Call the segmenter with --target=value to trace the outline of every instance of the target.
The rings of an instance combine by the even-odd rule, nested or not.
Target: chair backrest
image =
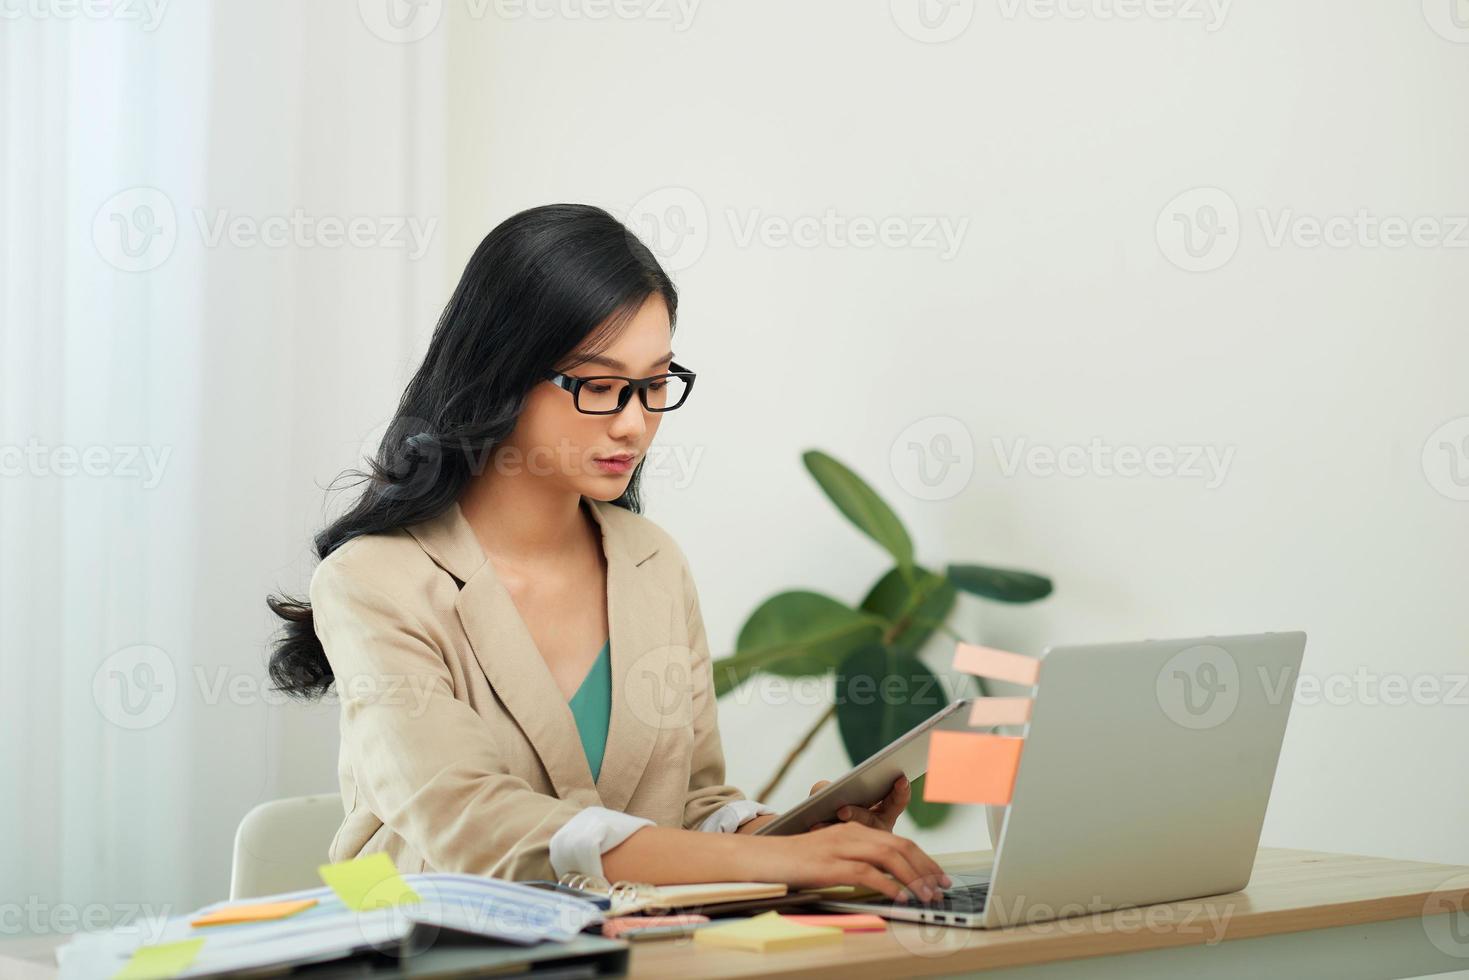
[[[339,793],[273,800],[256,806],[241,821],[235,837],[230,895],[231,899],[251,898],[314,887],[321,884],[316,868],[327,861],[330,844],[343,819],[344,811]]]

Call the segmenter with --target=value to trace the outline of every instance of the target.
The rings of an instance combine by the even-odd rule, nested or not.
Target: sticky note
[[[322,879],[351,910],[366,911],[391,906],[419,902],[420,898],[400,876],[390,857],[384,852],[376,852],[367,856],[335,864],[321,865],[318,870]]]
[[[829,927],[805,925],[791,922],[777,912],[771,911],[750,918],[702,928],[693,933],[695,944],[709,946],[758,952],[767,952],[806,948],[838,941],[843,934],[841,929]]]
[[[782,917],[787,921],[802,925],[837,928],[845,932],[862,931],[884,931],[887,927],[886,920],[877,915],[860,913],[850,914],[789,914]]]
[[[982,677],[1024,685],[1033,686],[1037,683],[1040,661],[1035,658],[982,646],[960,642],[957,646],[953,665],[955,669]]]
[[[1024,742],[1023,738],[982,733],[935,731],[930,736],[928,770],[925,778],[924,797],[927,802],[938,802],[1004,805],[1010,802]]]
[[[112,980],[164,980],[175,976],[191,966],[204,942],[202,938],[170,943],[141,946],[135,950],[123,969],[113,975]]]
[[[292,916],[319,903],[315,898],[231,906],[217,909],[191,920],[191,926],[197,927],[277,920]]]
[[[701,914],[677,914],[675,915],[632,915],[616,917],[604,920],[601,927],[603,936],[609,938],[631,937],[638,933],[648,931],[666,932],[671,935],[685,933],[694,927],[710,922],[709,917]]]
[[[974,699],[967,724],[974,727],[987,727],[1003,725],[1022,725],[1029,721],[1033,699],[1025,697],[987,697]]]

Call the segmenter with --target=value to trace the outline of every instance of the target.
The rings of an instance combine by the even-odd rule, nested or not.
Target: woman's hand
[[[885,798],[869,807],[847,805],[840,808],[836,815],[839,821],[860,823],[873,828],[891,832],[899,815],[905,810],[911,799],[911,786],[906,776],[900,775]],[[811,796],[828,785],[830,781],[820,781],[812,787]],[[815,827],[828,826],[832,824],[824,823]]]
[[[906,901],[912,897],[924,902],[936,901],[952,882],[935,861],[911,841],[856,821],[829,825],[800,835],[756,838],[748,842],[752,876],[757,880],[783,882],[797,889],[844,885],[865,886],[893,900]]]

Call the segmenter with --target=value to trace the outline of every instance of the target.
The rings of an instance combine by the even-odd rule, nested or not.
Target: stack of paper
[[[602,912],[591,902],[502,880],[460,874],[398,874],[385,854],[322,868],[326,887],[233,903],[219,903],[167,922],[159,934],[150,936],[124,931],[80,935],[58,951],[62,978],[203,977],[271,967],[293,967],[345,958],[366,950],[411,955],[434,943],[442,931],[522,946],[575,939],[584,927],[601,922]]]

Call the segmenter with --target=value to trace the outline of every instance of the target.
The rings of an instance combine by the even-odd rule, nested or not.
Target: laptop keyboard
[[[990,882],[986,880],[967,884],[956,883],[944,892],[942,899],[925,904],[925,908],[932,911],[978,914],[984,910],[989,892]]]

